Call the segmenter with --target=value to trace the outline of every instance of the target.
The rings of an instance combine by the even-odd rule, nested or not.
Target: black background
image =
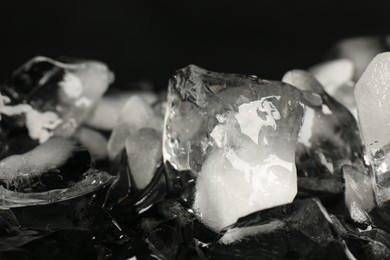
[[[192,63],[210,70],[240,73],[255,74],[263,78],[280,79],[284,72],[293,68],[306,68],[322,59],[337,40],[353,36],[382,34],[390,31],[390,1],[295,1],[279,0],[257,1],[178,1],[127,1],[111,0],[103,1],[61,0],[41,1],[1,0],[0,9],[0,79],[4,79],[11,71],[30,58],[38,54],[53,57],[64,55],[97,59],[106,62],[116,74],[117,85],[124,87],[130,82],[145,79],[151,80],[158,88],[164,88],[170,75],[177,69]]]

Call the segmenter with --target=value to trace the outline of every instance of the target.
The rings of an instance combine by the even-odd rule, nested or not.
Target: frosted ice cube
[[[130,135],[126,138],[126,150],[128,157],[128,163],[132,177],[133,177],[135,184],[138,189],[142,189],[146,187],[150,182],[153,178],[162,160],[162,132],[156,130],[151,128],[142,128],[135,133]]]
[[[373,167],[376,184],[376,199],[378,204],[381,205],[385,202],[390,199],[390,187],[389,183],[390,177],[390,115],[390,52],[386,52],[378,55],[373,59],[357,83],[355,90],[355,97],[357,101],[359,121],[362,135],[366,149],[366,153],[370,162]]]

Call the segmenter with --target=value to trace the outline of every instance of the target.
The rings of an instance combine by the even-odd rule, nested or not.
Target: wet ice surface
[[[218,230],[233,223],[240,217],[255,211],[291,202],[295,196],[297,191],[294,157],[297,135],[302,123],[303,106],[300,102],[300,92],[292,86],[280,82],[263,80],[239,75],[210,72],[191,65],[177,72],[170,82],[164,130],[163,158],[178,170],[189,170],[197,175],[194,208],[202,220],[214,229]]]

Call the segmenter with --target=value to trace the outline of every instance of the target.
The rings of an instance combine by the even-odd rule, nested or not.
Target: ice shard
[[[302,123],[303,109],[300,92],[292,86],[281,82],[264,80],[251,76],[210,72],[192,65],[178,71],[170,81],[167,108],[165,116],[163,143],[163,152],[164,162],[171,164],[177,171],[190,171],[197,176],[195,198],[193,207],[200,218],[212,228],[218,230],[233,223],[240,217],[255,211],[291,202],[297,193],[296,169],[294,162],[296,141]]]
[[[373,168],[375,185],[375,191],[377,203],[381,205],[390,199],[390,121],[390,52],[386,52],[378,55],[373,59],[357,83],[355,90],[355,97],[357,101],[359,121],[368,159]]]
[[[351,217],[356,223],[370,224],[371,220],[368,213],[375,207],[374,194],[373,187],[371,179],[367,170],[361,167],[360,168],[351,166],[349,165],[345,165],[342,170],[345,181],[345,203]]]

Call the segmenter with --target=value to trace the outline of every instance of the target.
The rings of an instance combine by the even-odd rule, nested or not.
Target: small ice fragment
[[[134,134],[138,130],[145,127],[149,127],[162,132],[163,119],[155,115],[155,113],[152,108],[142,97],[137,96],[133,96],[128,99],[126,103],[122,109],[117,120],[116,125],[111,134],[110,138],[108,142],[108,151],[110,159],[116,158],[119,153],[125,146],[125,140],[130,134]]]
[[[385,38],[387,36],[374,36],[370,37],[366,36],[367,37],[357,37],[345,39],[336,44],[332,51],[332,58],[344,59],[348,59],[352,61],[354,65],[355,69],[354,76],[354,80],[359,79],[370,62],[376,55],[382,52],[389,50],[389,46],[387,46]]]
[[[352,166],[346,165],[342,169],[345,181],[345,203],[347,207],[351,217],[355,222],[369,224],[370,220],[368,213],[375,207],[374,192],[371,178],[363,169],[359,170]]]
[[[51,111],[44,112],[40,112],[34,109],[28,104],[19,104],[14,106],[10,105],[3,105],[0,109],[0,114],[7,115],[7,116],[24,115],[25,119],[25,124],[29,135],[32,140],[37,140],[41,143],[46,142],[50,137],[54,135],[54,130],[62,121],[56,113]]]
[[[122,92],[116,93],[105,96],[97,102],[90,116],[86,119],[86,124],[92,127],[104,130],[111,130],[114,128],[119,116],[120,112],[123,108],[127,101],[133,96],[138,96],[144,99],[147,103],[151,105],[157,101],[157,97],[154,93],[150,92],[136,92],[124,91]]]
[[[99,160],[107,158],[108,154],[107,149],[107,141],[105,137],[100,133],[99,132],[86,127],[81,127],[76,131],[75,136],[75,138],[82,144],[86,147],[91,154],[92,158],[95,160]]]
[[[138,189],[142,189],[146,187],[150,182],[153,178],[162,160],[162,133],[151,128],[142,128],[135,133],[130,135],[126,139],[126,149],[128,157],[128,163],[132,177],[133,177],[135,184]]]

